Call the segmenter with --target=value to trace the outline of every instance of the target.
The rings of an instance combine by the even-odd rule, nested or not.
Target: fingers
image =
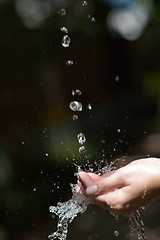
[[[102,176],[99,180],[95,181],[94,182],[94,187],[96,184],[97,188],[95,187],[94,188],[95,192],[93,192],[93,189],[91,183],[90,186],[87,186],[86,191],[87,194],[90,195],[94,194],[94,195],[106,193],[112,191],[121,187],[125,185],[125,178],[122,176],[121,171],[117,171],[107,176]],[[97,189],[97,192],[96,190]]]
[[[95,197],[96,201],[98,205],[103,205],[107,209],[109,208],[111,212],[120,214],[124,216],[128,216],[137,209],[134,205],[130,204],[129,197],[125,192],[126,191],[120,190],[122,189],[117,189],[117,190],[109,192],[106,194]]]
[[[92,178],[92,180],[96,181],[101,179],[101,176],[97,174],[93,173],[90,173],[89,171],[88,175]]]
[[[88,187],[92,185],[94,185],[94,181],[90,175],[88,173],[84,172],[79,172],[78,175],[78,180],[81,182],[82,186],[86,189]]]

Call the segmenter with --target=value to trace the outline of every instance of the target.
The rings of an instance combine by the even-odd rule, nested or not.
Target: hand
[[[91,199],[91,203],[97,204],[104,208],[108,208],[113,212],[121,214],[127,216],[129,215],[141,207],[151,202],[156,199],[160,196],[160,159],[154,158],[148,158],[136,160],[121,168],[117,170],[103,174],[102,176],[92,173],[79,172],[78,177],[79,181],[81,184],[86,195]]]

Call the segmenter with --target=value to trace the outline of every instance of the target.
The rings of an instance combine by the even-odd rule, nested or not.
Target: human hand
[[[104,208],[111,210],[112,212],[121,214],[127,216],[129,215],[141,207],[151,202],[156,199],[160,196],[160,160],[156,158],[148,158],[136,160],[121,168],[117,170],[110,172],[105,173],[101,176],[93,173],[79,172],[78,177],[80,183],[82,184],[84,191],[89,199],[91,199],[91,203],[97,204]]]

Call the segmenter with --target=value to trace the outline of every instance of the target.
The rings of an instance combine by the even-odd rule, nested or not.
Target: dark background
[[[87,1],[87,6],[83,6],[83,1],[78,0],[72,1],[28,1],[28,4],[35,2],[35,6],[26,5],[27,1],[1,0],[0,5],[0,158],[0,240],[12,239],[35,240],[47,239],[48,235],[56,229],[56,219],[52,219],[48,209],[50,205],[56,205],[58,201],[67,201],[71,196],[70,183],[76,183],[75,173],[77,169],[75,164],[81,165],[81,169],[87,169],[88,165],[105,164],[101,160],[109,162],[126,155],[128,159],[133,159],[143,156],[160,156],[160,129],[159,125],[160,97],[160,29],[160,1],[154,1],[148,24],[144,28],[140,37],[132,41],[112,32],[106,25],[106,18],[113,6],[101,1]],[[128,219],[121,218],[118,222],[108,213],[98,208],[89,207],[88,211],[78,217],[70,226],[68,239],[82,239],[86,240],[107,239],[131,239],[129,231]],[[159,239],[159,220],[160,207],[158,202],[147,208],[143,216],[147,238],[152,240]],[[69,108],[69,103],[74,100],[82,101],[83,111],[78,113],[78,121],[73,121],[72,117],[73,113]],[[81,155],[78,150],[79,146],[77,136],[81,131],[84,132],[87,140],[85,144],[86,152]],[[71,41],[69,48],[64,48],[61,43],[64,33],[59,29],[63,26],[67,27]],[[72,96],[72,90],[79,88],[82,92],[81,96]],[[65,61],[73,59],[73,65],[68,66]],[[35,9],[42,14],[41,18],[37,17]],[[23,12],[19,12],[20,5],[24,3]],[[119,236],[115,238],[114,231],[119,230]],[[92,104],[92,110],[87,109],[88,104]],[[26,17],[30,7],[32,14]],[[62,14],[62,9],[66,9],[66,14]],[[39,8],[40,2],[45,4]],[[44,7],[47,2],[49,7]]]

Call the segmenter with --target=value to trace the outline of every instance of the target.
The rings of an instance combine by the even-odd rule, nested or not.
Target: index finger
[[[94,181],[90,175],[88,173],[84,172],[79,172],[78,175],[78,180],[81,182],[82,186],[86,189],[88,187],[92,185],[94,185]]]
[[[104,193],[108,193],[106,192],[112,191],[121,187],[125,185],[125,180],[123,176],[123,174],[119,169],[111,174],[106,176],[102,176],[100,180],[94,181],[94,183],[93,185],[87,186],[86,193],[89,195],[98,195]],[[93,194],[92,187],[94,184],[94,186],[96,185],[97,187],[97,192],[96,190]],[[94,187],[94,188],[95,190],[96,188]]]

